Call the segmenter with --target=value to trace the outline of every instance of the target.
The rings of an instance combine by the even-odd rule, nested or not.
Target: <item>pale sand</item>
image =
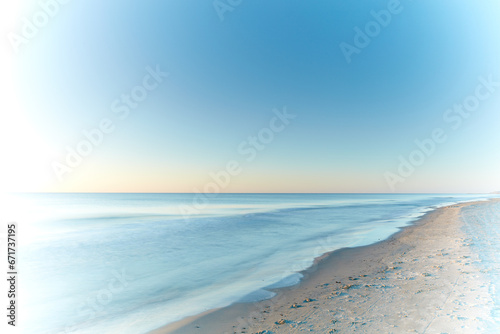
[[[464,224],[460,218],[460,209],[469,204],[451,206],[433,211],[413,225],[404,229],[387,240],[369,246],[335,251],[325,256],[312,268],[304,272],[305,278],[298,286],[275,290],[279,294],[271,300],[250,304],[237,304],[179,322],[152,332],[175,334],[200,333],[299,333],[303,332],[334,333],[487,333],[486,326],[492,326],[490,312],[493,302],[488,291],[490,283],[478,266],[478,255],[471,250],[469,238],[462,229]],[[490,205],[487,201],[479,205]]]

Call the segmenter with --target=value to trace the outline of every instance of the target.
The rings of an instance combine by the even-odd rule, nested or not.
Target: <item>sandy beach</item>
[[[328,254],[317,260],[315,265],[303,273],[305,277],[299,285],[275,290],[277,295],[272,299],[255,303],[236,304],[178,322],[157,330],[152,333],[184,334],[191,333],[300,333],[305,332],[330,333],[491,333],[494,323],[490,313],[494,305],[490,290],[492,283],[479,264],[481,260],[472,247],[473,241],[462,218],[463,209],[473,205],[486,209],[498,204],[499,200],[487,201],[448,206],[431,212],[411,226],[405,228],[388,239],[369,246],[341,249]]]

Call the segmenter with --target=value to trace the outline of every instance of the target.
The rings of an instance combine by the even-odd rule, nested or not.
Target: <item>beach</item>
[[[434,210],[410,226],[405,227],[387,239],[371,245],[337,250],[318,258],[313,266],[303,272],[304,277],[299,285],[272,290],[277,294],[274,298],[254,303],[239,303],[171,324],[152,332],[156,334],[219,333],[299,333],[303,332],[334,333],[491,333],[498,329],[492,314],[495,304],[494,289],[496,284],[491,280],[492,269],[483,265],[485,253],[498,246],[488,243],[479,247],[482,242],[492,237],[483,225],[497,221],[500,200],[494,200],[452,205]]]
[[[455,270],[465,268],[474,274],[459,276],[474,281],[475,289],[483,294],[483,279],[487,292],[478,304],[491,308],[484,298],[494,297],[496,307],[500,297],[492,293],[490,276],[499,275],[497,255],[500,251],[490,245],[500,245],[498,226],[500,203],[488,200],[499,196],[484,194],[221,194],[204,209],[185,217],[178,210],[192,202],[192,194],[23,194],[11,199],[12,206],[30,208],[19,229],[23,236],[18,265],[24,276],[19,302],[24,319],[23,333],[59,333],[63,332],[136,334],[154,331],[186,333],[258,333],[266,330],[272,332],[341,330],[352,319],[361,319],[372,326],[381,319],[377,314],[385,315],[384,324],[403,325],[396,311],[379,307],[391,303],[403,305],[409,319],[425,323],[425,317],[412,314],[407,305],[417,304],[418,311],[427,303],[419,299],[447,290],[444,278],[455,279]],[[459,214],[468,230],[461,231],[458,223],[440,226],[441,216],[448,222],[457,222]],[[452,242],[462,239],[472,247],[450,251],[459,245]],[[479,316],[456,315],[466,324]],[[478,203],[458,208],[435,209],[474,202]],[[435,241],[429,237],[439,235],[432,229],[439,228],[443,231]],[[413,298],[401,300],[404,293]],[[362,309],[375,303],[367,312]],[[424,284],[417,289],[412,283]],[[422,222],[433,220],[428,226]]]

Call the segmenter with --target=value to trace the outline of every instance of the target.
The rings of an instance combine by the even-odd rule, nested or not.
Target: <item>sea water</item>
[[[310,267],[317,256],[340,248],[367,245],[386,238],[434,208],[460,202],[486,199],[494,195],[447,195],[425,194],[412,195],[386,194],[218,194],[201,203],[191,194],[86,194],[33,194],[11,195],[8,200],[9,219],[18,224],[19,326],[23,333],[144,333],[183,318],[240,301],[249,302],[270,298],[274,295],[267,289],[295,284],[301,279],[300,271]]]

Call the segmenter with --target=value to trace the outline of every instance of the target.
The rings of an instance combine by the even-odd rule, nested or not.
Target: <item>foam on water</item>
[[[11,208],[22,207],[24,214],[17,217],[21,245],[19,249],[19,268],[23,281],[19,304],[23,315],[23,333],[144,333],[182,318],[239,301],[251,302],[273,297],[270,289],[297,284],[301,278],[299,272],[311,266],[316,257],[339,248],[367,245],[386,238],[433,208],[443,205],[489,197],[468,195],[438,195],[274,194],[229,194],[216,196],[203,208],[186,217],[179,208],[194,204],[192,194],[27,194],[11,199]]]

